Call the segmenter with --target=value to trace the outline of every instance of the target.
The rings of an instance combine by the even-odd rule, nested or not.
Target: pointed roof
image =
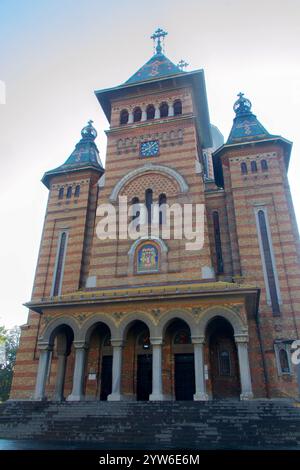
[[[161,52],[156,52],[156,54],[150,58],[150,60],[145,64],[124,83],[129,84],[149,80],[176,74],[184,74],[184,72],[176,65],[172,62]]]
[[[51,177],[61,174],[84,169],[96,169],[103,174],[104,170],[99,156],[99,152],[95,142],[94,142],[97,136],[97,131],[92,125],[93,121],[90,120],[87,125],[82,129],[81,133],[82,139],[76,144],[75,148],[64,164],[52,170],[46,171],[41,181],[49,188]]]
[[[252,103],[246,98],[245,98],[243,93],[238,93],[239,99],[235,103],[233,108],[236,114],[230,134],[227,141],[227,144],[237,143],[264,139],[269,137],[273,137],[263,126],[256,117],[251,111]]]

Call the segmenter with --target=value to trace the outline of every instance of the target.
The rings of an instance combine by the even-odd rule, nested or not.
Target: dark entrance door
[[[175,396],[176,400],[193,400],[193,396],[195,392],[195,381],[194,358],[194,354],[175,354]]]
[[[222,399],[239,397],[240,391],[240,387],[239,372],[237,352],[233,339],[229,337],[218,335],[213,335],[210,344],[210,355],[211,373],[213,398]]]
[[[152,392],[152,355],[147,354],[137,355],[137,400],[142,401],[149,401],[149,396]]]
[[[102,357],[101,382],[101,387],[100,400],[107,400],[107,396],[112,393],[112,356],[108,355],[106,355]]]

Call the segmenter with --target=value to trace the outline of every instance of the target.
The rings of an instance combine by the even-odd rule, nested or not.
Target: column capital
[[[238,335],[234,335],[235,341],[237,344],[240,343],[248,343],[249,341],[249,336],[245,334],[236,334]]]
[[[162,345],[163,341],[163,338],[161,337],[150,337],[150,341],[151,345]]]
[[[50,343],[46,342],[39,341],[37,345],[37,348],[41,351],[52,351],[53,349],[53,344],[48,344]]]
[[[192,343],[193,344],[204,344],[205,342],[205,337],[203,336],[193,336],[191,337]]]
[[[89,348],[88,344],[84,341],[74,341],[73,344],[75,349],[77,350],[84,349],[84,350]]]

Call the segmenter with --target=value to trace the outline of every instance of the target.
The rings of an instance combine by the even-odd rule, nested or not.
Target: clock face
[[[155,156],[159,154],[159,142],[155,140],[156,141],[152,141],[142,142],[140,145],[140,155],[143,157],[148,157]]]

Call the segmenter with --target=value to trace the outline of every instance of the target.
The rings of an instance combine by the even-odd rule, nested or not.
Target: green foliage
[[[20,328],[17,326],[10,330],[6,330],[3,326],[0,326],[0,348],[5,350],[5,354],[0,355],[4,357],[2,357],[0,363],[0,402],[8,399],[10,391],[13,375],[13,369],[15,364],[16,358],[17,349],[19,344],[20,332]]]

